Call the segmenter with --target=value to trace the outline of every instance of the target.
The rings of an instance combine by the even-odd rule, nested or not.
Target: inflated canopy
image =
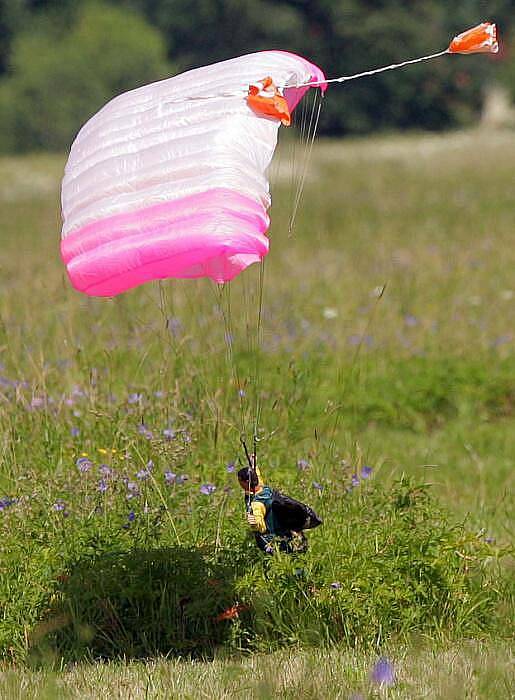
[[[266,78],[261,86],[270,91],[271,84],[279,101],[283,93],[289,110],[293,110],[309,87],[293,87],[306,82],[324,82],[323,71],[301,57],[281,51],[269,51],[252,54],[207,66],[124,93],[108,103],[83,126],[72,145],[62,186],[63,222],[61,252],[74,288],[91,295],[111,296],[154,279],[208,277],[217,282],[226,282],[268,253],[268,238],[270,194],[266,171],[274,152],[281,119],[253,108],[246,98],[250,86]],[[253,99],[260,100],[259,87],[254,87]],[[277,92],[274,86],[287,86]]]

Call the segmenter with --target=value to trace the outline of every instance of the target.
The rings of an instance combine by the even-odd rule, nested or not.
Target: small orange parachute
[[[287,102],[270,76],[269,76],[250,85],[248,90],[247,103],[257,113],[273,117],[280,120],[283,125],[288,126],[291,124],[291,116]]]
[[[456,36],[451,42],[448,48],[449,53],[471,54],[472,53],[497,53],[499,49],[497,38],[496,24],[484,22]]]

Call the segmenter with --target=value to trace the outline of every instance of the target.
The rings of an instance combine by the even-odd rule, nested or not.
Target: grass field
[[[0,476],[0,650],[4,659],[0,693],[7,697],[260,697],[457,697],[513,697],[511,657],[513,570],[510,558],[513,521],[515,234],[515,143],[511,132],[475,132],[438,135],[409,135],[316,144],[292,234],[288,233],[294,189],[290,181],[287,144],[273,168],[272,244],[264,270],[255,266],[223,290],[205,281],[156,283],[111,300],[82,298],[69,287],[58,253],[59,185],[64,159],[46,155],[0,160],[0,417],[2,466]],[[258,413],[259,457],[267,480],[317,508],[325,524],[310,535],[310,553],[294,561],[279,557],[264,564],[246,535],[242,500],[231,471],[241,460],[240,434],[252,437]],[[375,659],[385,655],[395,664],[396,682],[388,688],[374,686],[369,678]],[[217,615],[236,602],[243,606],[234,619],[217,622]]]

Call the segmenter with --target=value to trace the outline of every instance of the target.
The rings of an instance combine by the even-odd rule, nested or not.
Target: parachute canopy
[[[63,220],[61,252],[74,288],[94,296],[112,296],[154,279],[208,277],[217,282],[226,282],[268,253],[268,238],[270,194],[266,171],[274,152],[281,115],[250,103],[247,96],[264,97],[261,90],[272,87],[271,100],[286,102],[286,113],[294,109],[309,87],[294,87],[307,82],[324,83],[322,70],[295,54],[267,50],[207,66],[124,93],[109,102],[83,126],[72,145],[62,185],[62,206]]]

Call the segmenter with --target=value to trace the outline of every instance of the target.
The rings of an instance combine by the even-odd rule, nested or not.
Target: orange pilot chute
[[[476,26],[457,35],[451,42],[448,48],[448,53],[458,53],[462,54],[479,53],[497,53],[499,49],[497,38],[496,24],[485,22]]]
[[[248,90],[247,101],[249,106],[254,112],[280,120],[283,125],[288,126],[291,124],[291,114],[286,100],[270,76],[269,76],[250,85]]]

